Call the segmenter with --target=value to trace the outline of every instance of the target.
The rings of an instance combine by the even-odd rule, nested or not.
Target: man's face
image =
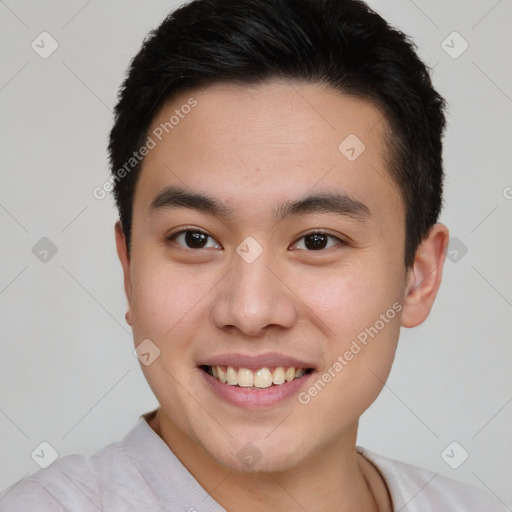
[[[402,200],[386,169],[386,121],[372,104],[314,85],[271,82],[252,88],[224,84],[180,94],[160,111],[148,133],[157,144],[145,158],[134,200],[131,259],[125,277],[135,344],[149,339],[161,352],[143,371],[160,404],[168,429],[181,432],[229,468],[247,469],[247,453],[258,461],[254,469],[275,470],[290,468],[342,439],[355,438],[358,418],[377,397],[390,370],[400,330],[400,311],[407,283],[404,264],[405,222]],[[172,129],[161,130],[174,114]],[[226,372],[232,384],[220,382]],[[294,375],[290,367],[304,369]]]

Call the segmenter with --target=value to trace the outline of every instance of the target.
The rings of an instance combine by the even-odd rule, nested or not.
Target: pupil
[[[192,248],[203,248],[206,244],[207,240],[207,236],[203,233],[199,232],[188,231],[185,236],[185,240],[187,245]]]
[[[327,236],[320,234],[312,234],[305,237],[305,246],[309,249],[316,250],[325,248],[327,241]]]

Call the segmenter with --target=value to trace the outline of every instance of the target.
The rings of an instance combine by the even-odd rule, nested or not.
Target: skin
[[[129,307],[126,320],[133,328],[135,345],[148,338],[160,349],[160,356],[142,370],[161,407],[149,423],[206,490],[227,510],[262,510],[354,511],[392,510],[383,477],[355,449],[359,418],[379,394],[392,366],[401,326],[413,327],[426,320],[440,284],[449,235],[446,226],[436,223],[418,250],[412,269],[404,268],[405,217],[402,199],[385,166],[387,123],[375,105],[318,85],[272,81],[256,86],[217,85],[182,93],[167,103],[154,120],[150,132],[193,96],[199,104],[145,157],[134,200],[131,253],[128,254],[121,225],[116,224],[116,240]],[[214,394],[200,374],[199,362],[218,354],[279,352],[311,362],[316,370],[303,392],[345,352],[359,333],[371,326],[396,302],[403,308],[306,406],[294,396],[275,406],[249,411],[228,403]],[[321,192],[347,194],[368,206],[369,214],[364,220],[324,211],[292,215],[276,223],[273,213],[279,204]],[[227,219],[186,207],[150,211],[151,201],[168,185],[209,195],[233,211]],[[168,241],[167,237],[186,228],[204,231],[211,236],[205,249],[188,248],[183,238]],[[355,161],[349,161],[337,147],[350,134],[356,134],[367,148]],[[249,236],[258,241],[263,251],[255,261],[247,264],[235,250]],[[333,236],[324,250],[307,250],[303,237],[315,229]],[[259,460],[249,469],[236,453],[250,442],[256,448]]]

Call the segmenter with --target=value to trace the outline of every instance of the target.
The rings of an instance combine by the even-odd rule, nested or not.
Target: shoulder
[[[60,512],[70,510],[90,510],[98,493],[97,476],[97,471],[94,458],[81,455],[69,455],[59,459],[46,469],[42,469],[18,481],[0,493],[0,511],[5,512],[15,512],[29,510]]]
[[[140,476],[137,469],[124,449],[125,440],[107,445],[93,455],[68,455],[58,459],[46,469],[42,469],[18,481],[0,493],[0,512],[24,512],[28,510],[36,510],[40,512],[61,512],[65,511],[82,512],[104,510],[105,504],[112,503],[114,493],[123,501],[133,499],[132,503],[137,501],[137,497],[131,495],[130,483],[135,483]],[[147,510],[142,505],[139,510]]]
[[[373,463],[380,472],[386,482],[392,498],[394,510],[400,510],[404,512],[450,512],[454,510],[458,512],[504,512],[509,510],[501,501],[477,488],[462,483],[434,472],[403,462],[391,459],[375,453],[358,446],[356,450]]]
[[[164,442],[152,429],[146,420],[154,411],[141,416],[136,424],[121,441],[107,445],[92,455],[69,455],[56,460],[51,466],[22,479],[0,493],[0,512],[25,512],[32,509],[41,512],[97,512],[103,510],[110,512],[154,512],[191,510],[197,503],[198,509],[218,512],[223,510],[198,483]]]

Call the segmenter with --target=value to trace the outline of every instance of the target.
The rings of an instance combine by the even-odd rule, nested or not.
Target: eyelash
[[[206,232],[198,228],[188,227],[166,237],[166,242],[170,244],[172,242],[176,243],[176,240],[178,237],[187,233],[199,233],[206,236],[210,240],[215,241],[218,245],[218,242],[210,235]],[[185,250],[197,251],[203,249],[209,249],[207,248],[202,248],[196,249],[177,243],[180,249]]]
[[[328,239],[335,240],[337,243],[332,246],[318,250],[313,250],[301,249],[310,252],[324,252],[332,248],[337,246],[341,246],[346,245],[344,241],[338,237],[327,232],[319,230],[314,230],[303,235],[292,245],[296,245],[302,240],[309,236],[316,235],[326,236]]]
[[[296,246],[300,241],[309,236],[316,235],[327,236],[329,239],[337,241],[335,242],[337,243],[329,247],[317,250],[299,249],[309,252],[324,252],[329,249],[336,246],[340,245],[342,246],[347,244],[338,237],[327,232],[319,230],[315,230],[304,234],[299,238],[291,245]],[[178,237],[189,232],[196,233],[200,233],[204,235],[210,239],[214,241],[219,245],[222,245],[213,238],[213,237],[206,232],[200,229],[191,227],[184,229],[172,234],[166,238],[166,242],[175,242]],[[204,248],[194,249],[195,248],[181,246],[182,249],[189,250],[200,250]]]

